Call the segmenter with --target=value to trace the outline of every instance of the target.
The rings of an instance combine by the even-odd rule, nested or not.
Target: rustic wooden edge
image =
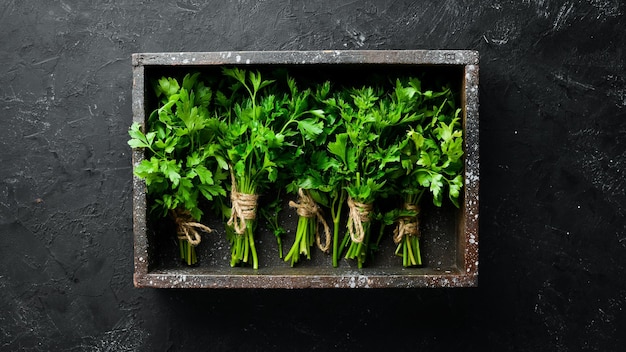
[[[332,270],[339,271],[335,274],[319,273],[308,275],[298,275],[286,273],[282,270],[278,273],[267,269],[261,269],[254,271],[248,268],[243,268],[247,273],[210,273],[196,274],[192,272],[177,270],[153,272],[136,278],[136,287],[168,288],[276,288],[292,289],[315,288],[442,288],[471,287],[477,286],[477,275],[467,275],[458,271],[450,271],[438,273],[418,274],[383,274],[379,272],[372,274],[366,270]]]
[[[137,53],[132,56],[133,66],[150,66],[213,65],[234,64],[238,65],[249,64],[379,64],[461,65],[478,65],[478,51],[468,50],[338,50],[326,50],[322,51],[233,51],[211,52],[183,52],[161,53]]]

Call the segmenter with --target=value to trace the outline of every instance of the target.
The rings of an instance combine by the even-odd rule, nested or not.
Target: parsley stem
[[[253,269],[258,269],[258,258],[254,239],[253,224],[252,220],[246,220],[247,224],[246,230],[247,234],[247,238],[249,242],[249,249],[251,253],[252,259]]]
[[[334,197],[331,208],[331,215],[333,219],[333,267],[338,267],[338,260],[340,255],[340,251],[345,247],[345,243],[340,247],[338,246],[339,242],[339,235],[341,214],[346,197],[346,192],[342,187],[338,192],[338,196]]]

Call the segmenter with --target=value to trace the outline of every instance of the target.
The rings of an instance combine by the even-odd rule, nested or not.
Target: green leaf
[[[268,180],[271,182],[276,182],[278,178],[278,172],[277,168],[273,167],[270,167],[267,169],[268,173]]]
[[[168,98],[173,95],[179,91],[180,87],[176,79],[163,77],[158,81],[158,85],[156,89],[157,97],[163,94]]]
[[[132,139],[127,142],[127,144],[132,148],[145,148],[150,146],[145,142],[141,140],[137,139]]]
[[[224,170],[228,170],[229,168],[227,161],[221,156],[219,155],[215,155],[214,157],[218,164],[218,166]]]
[[[245,83],[245,70],[240,69],[236,67],[231,68],[223,67],[221,72],[225,75],[233,78],[242,84]]]
[[[219,91],[218,90],[215,94],[215,103],[220,106],[227,109],[229,108],[231,103],[230,101],[223,92]]]
[[[195,90],[196,94],[195,99],[195,104],[202,107],[208,107],[210,103],[212,96],[212,90],[208,87],[204,86],[204,85],[201,81],[197,86]]]
[[[187,73],[183,79],[183,82],[182,87],[188,91],[192,90],[200,74],[201,73],[197,72],[192,74]]]
[[[362,89],[358,89],[354,91],[351,95],[354,103],[359,110],[363,111],[371,109],[374,105],[374,103],[378,100],[378,96],[376,96],[372,87],[363,87]]]
[[[330,169],[334,169],[339,168],[339,164],[338,164],[336,159],[329,157],[327,153],[323,150],[316,150],[312,152],[310,159],[311,165],[315,170],[319,170],[326,171]]]
[[[313,110],[309,110],[308,112],[318,118],[321,119],[325,118],[325,114],[324,110],[319,109],[315,109]]]
[[[316,120],[315,118],[309,118],[297,121],[300,130],[305,139],[310,140],[314,140],[319,134],[323,132],[324,123],[320,120]]]
[[[178,185],[181,178],[180,171],[180,167],[175,160],[168,160],[160,163],[160,170],[165,176],[167,178],[172,182],[174,189]]]
[[[214,184],[213,175],[205,166],[201,165],[197,165],[194,169],[199,178],[200,182],[203,184],[207,184],[211,185]]]
[[[421,170],[416,173],[417,180],[420,186],[427,188],[430,187],[431,180],[432,178],[429,172],[428,172],[424,170]]]
[[[433,196],[433,202],[436,206],[440,207],[442,204],[442,198],[443,180],[443,176],[439,174],[433,174],[431,180],[429,189]]]
[[[219,196],[226,196],[226,191],[221,187],[217,185],[203,184],[199,184],[201,185],[196,186],[197,188],[204,197],[208,200],[212,200],[214,197]]]
[[[160,139],[155,142],[154,143],[155,149],[159,149],[165,151],[165,153],[169,154],[173,152],[177,144],[177,139],[171,136],[169,136],[164,140],[166,141],[160,140]]]
[[[203,161],[203,159],[197,151],[195,151],[193,152],[187,156],[186,162],[186,166],[190,168],[191,168],[199,164]]]
[[[335,136],[335,142],[328,142],[328,148],[329,152],[336,156],[341,160],[344,165],[348,165],[347,156],[347,151],[348,133],[340,133]]]
[[[131,138],[127,143],[132,148],[150,148],[156,135],[156,132],[148,132],[145,136],[141,129],[141,124],[134,122],[129,130],[129,134]]]
[[[377,161],[379,165],[378,166],[379,170],[385,169],[389,163],[395,163],[400,161],[400,150],[397,145],[391,145],[386,148],[382,148],[378,147],[376,152],[371,153],[368,157],[369,158]]]
[[[460,196],[460,191],[463,185],[463,176],[458,174],[455,178],[450,181],[449,186],[449,198],[454,205],[458,208],[459,208],[459,204],[458,200]]]
[[[142,179],[147,179],[150,175],[154,173],[159,172],[159,161],[156,157],[152,157],[148,160],[144,159],[134,168],[134,174],[138,177]]]
[[[190,209],[189,208],[190,215],[197,221],[199,221],[201,218],[203,214],[203,213],[198,207],[194,207]]]
[[[432,163],[432,161],[431,154],[430,154],[426,151],[422,150],[420,153],[420,157],[417,162],[418,165],[423,166],[428,169],[429,168],[431,167]]]
[[[177,198],[181,200],[185,206],[186,210],[191,210],[197,207],[197,193],[191,180],[187,178],[181,178],[177,189],[176,194]]]
[[[408,133],[409,138],[410,138],[414,145],[415,149],[416,150],[420,150],[424,144],[425,139],[423,135],[419,132],[418,131],[410,130]]]

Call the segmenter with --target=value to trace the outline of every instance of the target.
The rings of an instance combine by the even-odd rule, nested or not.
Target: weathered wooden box
[[[357,269],[356,264],[343,260],[337,268],[332,268],[330,256],[316,250],[312,259],[303,261],[293,268],[278,257],[274,235],[260,228],[256,236],[260,267],[257,271],[247,267],[229,267],[230,253],[223,226],[217,222],[209,225],[215,230],[209,235],[203,236],[203,243],[197,248],[199,264],[189,268],[181,263],[178,256],[172,227],[166,223],[154,223],[150,221],[145,181],[133,176],[134,285],[138,287],[171,288],[335,288],[472,287],[478,284],[479,153],[478,79],[479,59],[477,51],[455,50],[408,50],[368,51],[307,51],[142,53],[133,55],[133,87],[132,92],[133,122],[144,123],[154,104],[150,82],[164,75],[199,70],[215,73],[222,66],[283,67],[313,74],[322,73],[349,81],[352,77],[362,80],[374,72],[380,74],[388,71],[412,73],[421,72],[444,76],[458,87],[461,96],[464,136],[464,185],[461,207],[446,206],[439,208],[426,206],[423,210],[422,225],[422,254],[424,266],[416,268],[403,268],[399,257],[393,256],[395,247],[391,238],[384,243],[374,259],[365,268]],[[284,238],[286,251],[291,244],[295,231],[297,216],[286,209],[282,214],[283,226],[291,231]],[[132,155],[133,168],[145,157],[143,149],[134,149]]]

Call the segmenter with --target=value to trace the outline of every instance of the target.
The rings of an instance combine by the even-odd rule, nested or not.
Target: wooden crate
[[[343,260],[337,268],[332,268],[330,256],[316,250],[311,261],[304,260],[294,267],[278,258],[274,236],[261,228],[255,236],[259,253],[260,268],[256,271],[249,267],[230,267],[230,251],[223,227],[219,222],[210,223],[214,233],[203,236],[203,243],[197,248],[199,264],[191,268],[180,263],[173,235],[162,235],[174,229],[165,222],[153,223],[149,221],[145,181],[133,176],[134,283],[136,287],[173,288],[349,288],[420,287],[472,287],[478,285],[479,144],[478,91],[479,57],[477,51],[457,50],[430,50],[290,51],[142,53],[133,55],[133,88],[132,93],[133,121],[143,125],[154,104],[150,82],[165,75],[195,71],[216,72],[223,66],[243,66],[249,68],[273,68],[284,67],[297,72],[347,80],[366,80],[371,73],[400,72],[409,75],[417,72],[445,76],[460,89],[464,136],[464,186],[460,210],[449,205],[441,208],[424,206],[421,222],[423,267],[403,268],[400,259],[392,254],[395,247],[391,239],[387,240],[374,259],[368,262],[367,267],[360,269],[353,263]],[[293,240],[298,216],[285,209],[281,219],[284,227],[291,229],[284,241],[286,251]],[[145,158],[144,149],[134,149],[132,155],[133,168]]]

